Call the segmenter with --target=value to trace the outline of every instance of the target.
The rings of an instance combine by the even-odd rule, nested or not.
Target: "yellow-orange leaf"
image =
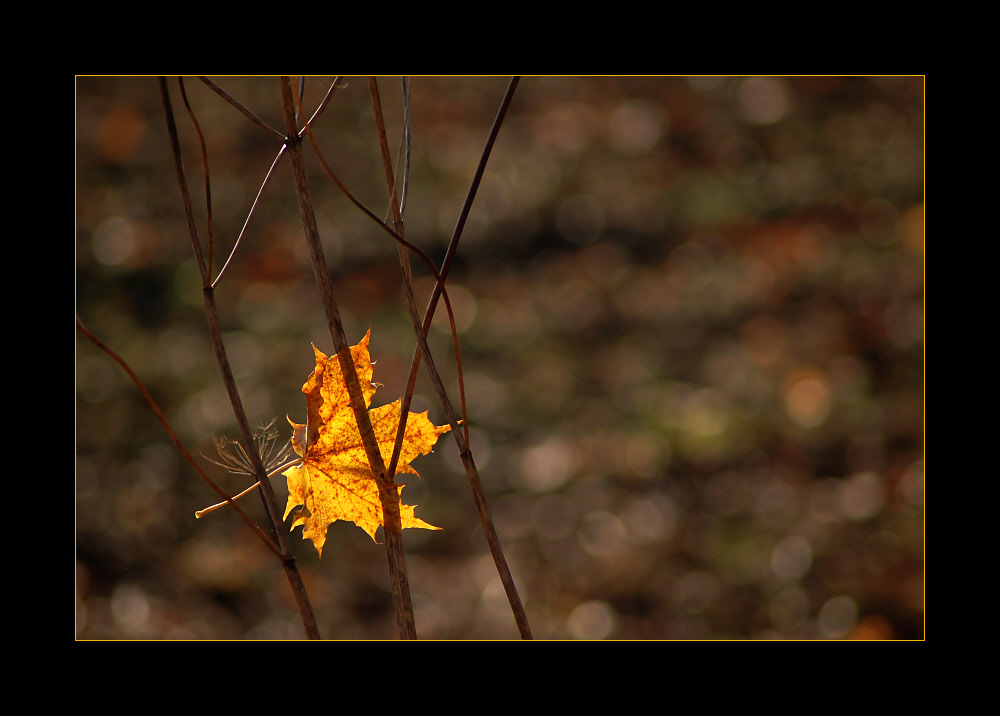
[[[292,529],[303,524],[303,538],[311,539],[321,556],[328,526],[337,520],[348,520],[356,523],[374,539],[377,528],[384,523],[378,484],[370,468],[337,355],[329,357],[314,347],[316,367],[302,388],[307,400],[307,424],[301,425],[289,420],[294,430],[292,441],[293,448],[303,459],[301,465],[285,471],[289,492],[285,518],[299,505],[305,506],[292,523]],[[449,426],[433,426],[425,413],[409,413],[401,452],[396,472],[417,474],[409,463],[418,456],[430,453],[439,435],[450,430]],[[383,460],[389,464],[399,424],[400,405],[400,400],[368,411]],[[370,329],[363,340],[351,350],[366,405],[369,409],[377,385],[371,382],[373,369],[368,348]],[[399,504],[402,528],[441,529],[414,517],[414,506]],[[395,486],[399,493],[405,485]]]

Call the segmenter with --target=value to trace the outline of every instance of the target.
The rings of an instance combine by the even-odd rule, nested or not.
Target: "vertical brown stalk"
[[[426,340],[438,300],[443,295],[444,283],[485,170],[487,162],[520,78],[512,77],[486,143],[440,270],[440,279],[435,285],[424,316],[422,326],[417,326],[417,319],[411,306],[411,318],[417,328],[418,347],[414,353],[401,409],[406,412],[414,388],[421,357],[425,357],[426,368],[439,397],[442,408],[450,424],[463,462],[483,531],[522,639],[532,639],[529,622],[497,535],[487,503],[486,497],[470,447],[465,439],[465,433],[457,429],[455,414],[430,355]],[[398,435],[394,455],[398,453],[402,435]],[[386,146],[382,154],[386,157]],[[387,177],[392,171],[387,169]]]
[[[406,639],[416,639],[416,634],[403,549],[398,492],[391,478],[386,475],[386,470],[369,417],[337,305],[316,222],[295,115],[295,104],[289,77],[281,77],[280,82],[286,126],[286,141],[289,151],[301,219],[315,277],[332,339],[340,363],[363,444],[374,478],[378,483],[383,512],[384,532],[391,587],[400,637]]]
[[[159,81],[173,156],[193,250],[197,261],[202,279],[206,312],[214,351],[244,444],[250,446],[254,444],[252,434],[232,372],[224,345],[210,274],[201,246],[180,150],[180,146],[169,93],[165,78],[161,77]],[[268,479],[259,454],[251,449],[248,454],[259,481],[263,501],[282,556],[282,564],[296,600],[308,636],[311,640],[320,638],[314,615],[288,540],[284,532],[272,486]]]

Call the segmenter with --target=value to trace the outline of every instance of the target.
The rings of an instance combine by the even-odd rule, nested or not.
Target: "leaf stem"
[[[236,500],[248,494],[260,486],[260,482],[258,481],[240,493],[230,498],[223,502],[217,503],[201,510],[195,512],[195,517],[198,519],[220,508],[231,504]],[[301,464],[303,459],[299,458],[288,462],[276,468],[266,476],[270,479],[290,468]]]

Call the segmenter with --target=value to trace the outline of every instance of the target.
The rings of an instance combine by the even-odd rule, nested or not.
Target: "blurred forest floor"
[[[923,638],[924,224],[924,78],[919,77],[523,77],[497,142],[448,283],[459,325],[472,443],[500,536],[537,639]],[[249,639],[305,636],[281,566],[230,510],[194,520],[194,511],[218,501],[176,450],[126,374],[84,339],[76,338],[76,636],[82,639]],[[215,457],[213,436],[238,434],[214,359],[155,78],[78,77],[76,91],[76,312],[85,325],[137,371],[192,454]],[[305,248],[287,160],[279,167],[216,294],[237,382],[252,423],[306,421],[302,384],[314,366],[311,344],[333,351]],[[441,531],[404,531],[418,636],[430,639],[517,638],[517,632],[486,546],[453,439],[445,434],[433,454],[417,460],[402,499]],[[408,238],[439,263],[509,78],[413,78],[411,87],[412,169],[405,217]],[[396,247],[322,172],[306,146],[320,229],[351,344],[370,329],[379,405],[402,393],[415,341],[402,298]],[[386,639],[396,635],[384,550],[352,523],[332,524],[321,561],[297,528],[292,541],[324,639]],[[214,213],[216,273],[232,247],[279,145],[195,78],[184,83],[207,142]],[[338,178],[379,216],[385,216],[387,196],[366,78],[349,78],[318,122],[317,137]],[[276,77],[214,80],[274,127],[284,127]],[[171,90],[197,213],[205,216],[200,148],[173,79]],[[454,404],[457,387],[448,324],[437,320],[430,341]],[[400,79],[379,78],[393,147],[401,135]],[[431,387],[422,371],[412,409],[444,422]],[[208,474],[234,495],[249,483],[204,461]],[[308,79],[305,106],[316,106],[331,78]],[[432,286],[425,266],[414,261],[421,311]],[[261,501],[250,495],[242,506],[263,523]],[[282,506],[287,489],[281,477],[273,481]]]

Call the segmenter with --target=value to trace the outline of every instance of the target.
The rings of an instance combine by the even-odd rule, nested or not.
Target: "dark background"
[[[537,638],[923,638],[923,200],[923,77],[529,77],[522,79],[493,154],[448,283],[457,312],[473,446],[503,545]],[[193,512],[218,500],[176,450],[126,374],[86,340],[76,337],[76,636],[85,639],[301,638],[303,631],[282,568],[237,516],[225,509],[196,521]],[[213,436],[238,435],[212,351],[155,78],[78,77],[76,91],[76,312],[85,325],[126,360],[146,384],[191,453],[214,457]],[[333,350],[305,250],[287,161],[278,169],[217,292],[226,341],[251,423],[305,420],[302,384],[313,367],[311,343]],[[418,634],[422,638],[517,638],[517,632],[482,534],[454,441],[444,434],[434,454],[418,459],[402,498],[442,531],[404,532]],[[408,238],[439,263],[509,78],[413,78],[411,91],[412,171],[405,218]],[[348,201],[309,156],[314,202],[349,341],[355,344],[370,326],[378,405],[399,397],[415,342],[403,304],[394,242]],[[321,561],[297,528],[292,541],[324,638],[395,638],[384,550],[352,523],[332,524]],[[207,141],[215,226],[215,274],[228,255],[279,145],[196,79],[184,84]],[[349,78],[318,123],[317,138],[336,175],[376,214],[385,217],[387,198],[366,78]],[[277,78],[214,78],[273,127],[283,127]],[[174,79],[170,87],[205,243],[203,170],[198,145]],[[451,339],[438,321],[430,340],[454,403],[457,395]],[[393,148],[398,146],[401,122],[400,79],[379,78]],[[413,408],[445,422],[429,382],[421,373]],[[234,494],[249,483],[204,461],[210,476]],[[330,78],[309,78],[305,105],[316,106]],[[418,306],[424,307],[432,283],[417,260]],[[241,501],[251,515],[262,519],[261,501],[254,494]],[[274,486],[284,505],[284,478]]]

